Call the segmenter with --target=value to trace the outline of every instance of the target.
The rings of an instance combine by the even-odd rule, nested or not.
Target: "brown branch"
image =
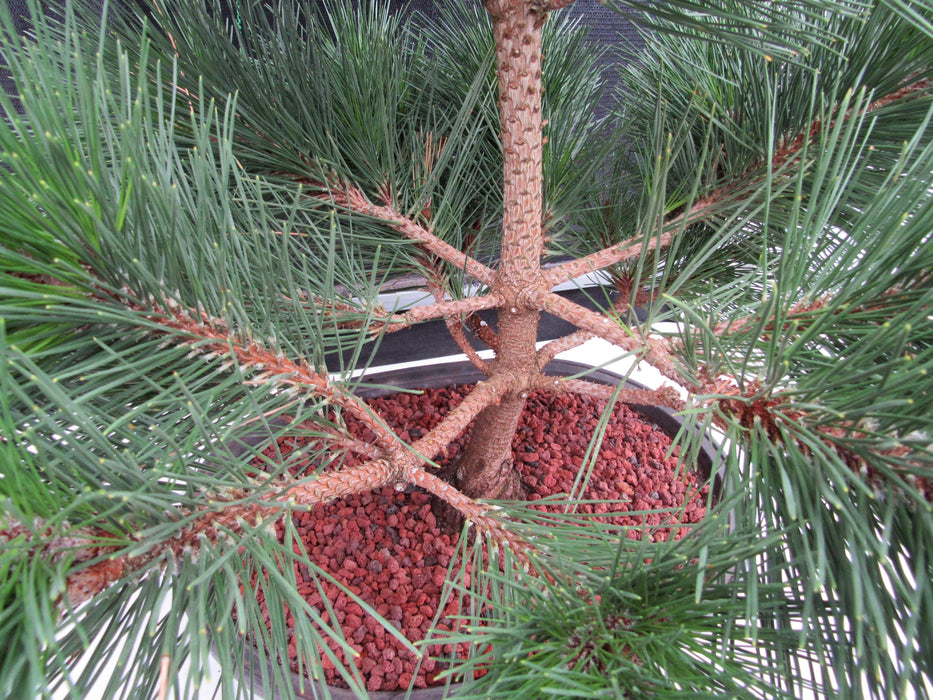
[[[933,88],[933,79],[929,78],[922,78],[902,87],[889,94],[875,100],[868,105],[865,112],[868,113],[910,96]]]
[[[299,505],[312,506],[366,491],[377,489],[390,484],[402,482],[405,478],[403,470],[397,465],[385,459],[375,459],[356,466],[334,471],[321,473],[312,481],[294,485],[275,500]]]
[[[405,452],[404,442],[366,406],[365,402],[348,390],[329,381],[326,376],[317,373],[303,360],[294,361],[281,354],[275,354],[254,340],[242,341],[235,336],[220,319],[212,318],[183,307],[173,300],[165,299],[161,303],[153,302],[152,306],[155,314],[151,319],[160,325],[176,332],[180,331],[191,338],[175,337],[176,343],[193,345],[193,351],[208,359],[219,357],[228,358],[222,367],[235,362],[254,373],[247,383],[256,384],[271,382],[286,386],[295,391],[308,391],[346,410],[372,430],[377,444],[392,456]]]
[[[454,508],[480,531],[491,536],[501,543],[507,544],[520,559],[527,561],[529,551],[533,549],[529,542],[507,528],[501,520],[491,515],[497,508],[493,506],[471,499],[437,476],[419,468],[413,468],[407,472],[407,481],[426,490]]]
[[[64,557],[72,557],[72,566],[79,565],[67,576],[65,592],[69,605],[77,606],[101,592],[121,578],[142,570],[151,563],[168,554],[177,561],[183,559],[188,552],[197,552],[203,540],[216,544],[224,531],[241,531],[245,526],[260,527],[267,516],[276,514],[283,509],[279,506],[272,507],[255,503],[246,505],[230,503],[217,510],[204,509],[193,522],[170,540],[157,544],[144,553],[134,557],[122,556],[118,554],[126,545],[124,540],[117,541],[112,534],[96,530],[86,533],[55,536],[48,530],[37,535],[49,539],[31,548],[48,561],[54,562]],[[16,523],[0,532],[0,541],[9,547],[9,540],[24,535],[27,542],[33,537],[33,531]],[[41,530],[43,524],[39,523],[36,529]]]
[[[537,353],[537,362],[539,370],[542,369],[549,363],[559,354],[570,350],[580,346],[589,340],[595,337],[592,332],[579,329],[549,342],[540,348]]]
[[[462,322],[452,314],[445,316],[444,321],[449,334],[471,363],[487,377],[490,373],[490,369],[488,365],[475,351],[467,339],[463,331]],[[429,281],[429,287],[437,303],[443,303],[445,296],[445,286],[442,282],[445,278],[440,271],[433,264],[431,265],[432,275]],[[490,293],[487,297],[494,297],[501,302],[501,297],[495,293]],[[468,316],[472,316],[474,312],[470,311]]]
[[[791,306],[785,315],[785,321],[782,330],[786,331],[790,330],[790,321],[796,316],[803,316],[824,307],[830,300],[829,296],[815,301],[801,301]],[[713,334],[719,336],[726,334],[742,332],[759,321],[761,317],[745,317],[726,323],[720,323],[712,328]],[[774,332],[774,316],[772,320],[764,326],[763,331]]]
[[[446,328],[455,342],[471,363],[484,374],[488,376],[490,372],[488,365],[476,352],[470,344],[463,332],[462,323],[456,316],[464,314],[472,316],[474,312],[480,308],[492,308],[484,305],[491,304],[494,308],[502,303],[501,297],[496,293],[490,293],[481,297],[476,297],[459,301],[466,307],[464,311],[455,306],[450,306],[451,302],[447,301],[445,297],[446,292],[441,271],[436,268],[431,260],[428,266],[432,272],[427,279],[427,285],[435,299],[436,303],[428,307],[418,307],[440,309],[443,313]],[[395,327],[388,330],[395,331]]]
[[[475,524],[478,529],[511,546],[520,557],[531,546],[490,514],[494,508],[469,498],[439,478],[416,466],[401,470],[385,460],[376,460],[350,469],[320,474],[314,481],[293,486],[280,495],[263,503],[231,504],[219,510],[204,509],[195,521],[170,540],[155,545],[143,554],[134,557],[118,556],[123,544],[107,545],[113,538],[107,535],[93,539],[85,537],[53,537],[45,541],[41,547],[43,557],[51,561],[70,555],[80,562],[93,562],[67,576],[65,596],[71,606],[76,606],[90,599],[122,578],[143,570],[148,565],[169,553],[175,560],[182,560],[188,552],[197,552],[204,540],[215,544],[225,532],[239,533],[246,527],[260,527],[266,519],[277,518],[287,511],[285,504],[310,506],[402,481],[421,487],[444,500]],[[16,537],[32,537],[32,532],[16,523],[0,531],[0,541],[7,545]]]
[[[357,467],[319,474],[314,481],[295,485],[278,496],[270,496],[261,503],[245,504],[214,502],[197,513],[194,521],[170,540],[153,545],[147,552],[134,557],[118,556],[125,543],[107,544],[115,539],[106,532],[97,537],[52,537],[42,545],[42,556],[51,561],[67,555],[73,555],[77,562],[92,562],[67,576],[66,596],[70,605],[75,606],[88,600],[122,578],[142,570],[151,563],[168,554],[176,560],[182,560],[187,552],[198,552],[203,540],[216,544],[224,532],[240,532],[246,527],[260,527],[265,521],[280,517],[286,510],[285,504],[312,506],[363,491],[370,490],[404,479],[403,472],[386,460],[373,460]],[[0,533],[0,542],[27,531],[19,525],[18,532],[8,528]]]
[[[520,549],[527,546],[487,513],[491,508],[474,502],[451,487],[441,488],[440,480],[426,473],[422,466],[462,432],[482,409],[494,402],[510,388],[511,378],[502,376],[482,382],[431,431],[409,447],[394,443],[385,456],[355,466],[320,474],[312,481],[295,484],[257,503],[239,504],[235,499],[250,495],[246,490],[223,501],[215,498],[194,514],[180,513],[194,520],[172,538],[135,557],[119,556],[126,544],[103,531],[77,536],[54,536],[50,531],[37,535],[46,540],[40,545],[42,557],[51,561],[70,554],[78,564],[87,562],[87,566],[71,573],[67,579],[66,596],[72,607],[88,600],[122,578],[139,571],[165,555],[180,559],[199,548],[202,541],[217,542],[224,532],[240,532],[246,527],[257,527],[287,511],[287,504],[309,506],[395,483],[407,482],[423,486],[445,498],[484,531]],[[275,356],[254,343],[239,343],[217,319],[194,320],[192,313],[167,300],[164,307],[156,306],[159,324],[193,337],[182,343],[198,343],[197,351],[205,354],[232,355],[242,364],[259,372],[311,390],[352,412],[376,433],[383,429],[366,407],[304,366]],[[0,531],[0,540],[5,546],[18,537],[35,538],[34,532],[15,523]],[[382,440],[398,440],[390,431]]]
[[[65,594],[71,606],[83,603],[107,588],[121,578],[143,570],[149,564],[168,554],[176,560],[182,560],[187,552],[198,552],[203,540],[216,544],[224,532],[240,532],[246,527],[259,527],[267,520],[279,517],[286,509],[285,504],[311,506],[362,491],[371,490],[404,479],[403,472],[386,460],[375,460],[349,469],[319,474],[313,482],[296,484],[278,496],[269,496],[264,502],[246,504],[215,502],[197,512],[194,521],[171,539],[154,545],[147,552],[134,557],[120,556],[119,552],[126,547],[124,542],[110,544],[115,538],[107,532],[98,535],[49,537],[41,546],[41,556],[51,562],[70,554],[77,563],[90,562],[87,566],[68,575]],[[0,531],[0,543],[25,534],[27,538],[33,533],[17,524]]]
[[[527,300],[536,304],[538,308],[571,323],[582,330],[616,345],[626,351],[639,354],[641,358],[650,363],[666,377],[678,383],[684,381],[677,369],[677,365],[667,340],[647,338],[636,328],[623,326],[608,316],[588,309],[552,292],[531,289],[526,296]]]
[[[492,373],[488,363],[482,358],[479,355],[469,342],[464,333],[461,325],[452,319],[447,319],[446,322],[448,332],[471,363],[475,367],[488,377]]]
[[[541,387],[535,387],[551,391],[576,393],[586,395],[601,401],[609,401],[615,396],[619,402],[630,405],[661,406],[677,411],[684,409],[686,405],[674,388],[669,386],[663,386],[656,389],[644,389],[625,386],[619,387],[591,381],[582,378],[574,379],[566,378],[555,381],[541,381]],[[549,380],[554,378],[544,378]]]
[[[647,241],[642,241],[642,235],[637,235],[593,253],[549,268],[543,272],[548,285],[552,287],[571,281],[583,275],[598,271],[627,260],[639,257],[645,249],[662,249],[670,246],[675,236],[686,228],[688,224],[701,220],[705,214],[726,199],[723,195],[727,190],[722,189],[715,192],[709,196],[698,200],[688,209],[662,224],[662,232]]]
[[[477,315],[473,314],[467,320],[473,335],[486,345],[490,349],[497,353],[499,352],[499,343],[497,333],[481,318]]]
[[[513,378],[503,373],[476,384],[468,395],[455,407],[448,412],[437,426],[411,445],[412,455],[424,457],[417,462],[433,458],[463,432],[480,412],[489,405],[498,404],[501,399],[512,387]],[[406,467],[416,465],[416,460],[408,460]]]
[[[487,286],[492,286],[496,272],[467,254],[442,240],[429,230],[399,212],[389,204],[378,206],[368,200],[360,189],[347,185],[342,193],[336,189],[329,191],[328,196],[334,203],[347,208],[353,212],[373,217],[386,224],[409,239],[418,243],[428,252],[464,271],[467,275]]]
[[[579,329],[564,336],[551,341],[538,350],[537,355],[538,367],[540,371],[560,353],[578,347],[594,337],[590,331]],[[619,296],[612,304],[612,310],[620,316],[624,315],[628,310],[630,305],[626,301],[627,296],[621,289]]]
[[[481,310],[500,307],[503,303],[503,298],[493,291],[484,295],[456,300],[444,300],[410,309],[402,313],[394,314],[387,319],[387,332],[393,332],[404,329],[421,322],[437,318],[471,314]]]
[[[308,420],[299,424],[297,428],[308,430],[316,433],[318,442],[312,444],[325,446],[330,456],[337,456],[340,451],[349,452],[371,461],[383,457],[384,451],[372,444],[343,433],[338,429],[326,428],[312,421]]]

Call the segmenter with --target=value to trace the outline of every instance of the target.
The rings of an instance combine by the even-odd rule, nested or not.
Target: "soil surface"
[[[443,586],[451,560],[456,558],[458,536],[441,532],[427,494],[417,490],[398,491],[390,488],[358,494],[294,515],[294,522],[311,559],[370,605],[413,642],[425,639],[440,603]],[[615,406],[583,499],[588,500],[613,500],[618,502],[579,505],[577,513],[613,514],[608,521],[621,526],[641,526],[628,532],[629,537],[659,540],[682,534],[705,515],[708,487],[696,488],[702,478],[678,468],[676,456],[667,457],[671,438],[635,412],[622,404]],[[531,501],[571,491],[603,408],[596,400],[575,394],[553,395],[531,394],[512,446],[515,462]],[[338,586],[299,572],[299,591],[320,611],[325,622],[339,624],[348,642],[360,653],[355,660],[370,691],[407,689],[413,678],[415,688],[433,685],[446,657],[467,652],[444,643],[428,647],[421,663]],[[414,440],[430,429],[469,391],[466,386],[379,397],[369,402],[405,440]],[[458,611],[455,597],[447,603],[436,631],[455,631]],[[441,466],[455,459],[466,443],[468,431],[439,458]],[[327,682],[344,687],[327,655],[322,655]],[[284,438],[278,448],[286,453],[304,444],[300,438]],[[630,515],[626,512],[684,506],[683,511]],[[290,640],[288,653],[297,669],[294,640]],[[369,437],[360,425],[350,425],[361,439]],[[340,660],[345,656],[336,643],[330,645]],[[560,506],[541,504],[540,509],[556,509]],[[331,601],[333,615],[326,609],[325,600]],[[348,454],[345,464],[358,460]]]

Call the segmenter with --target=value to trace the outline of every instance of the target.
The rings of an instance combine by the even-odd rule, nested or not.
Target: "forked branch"
[[[118,554],[127,546],[124,540],[118,542],[108,533],[70,534],[55,538],[48,533],[36,535],[16,523],[0,532],[0,541],[9,541],[15,538],[41,538],[42,557],[53,561],[78,549],[87,566],[71,574],[67,580],[66,595],[70,605],[78,605],[99,593],[120,579],[138,572],[167,555],[179,560],[189,551],[196,551],[203,539],[216,543],[221,537],[268,524],[296,505],[307,507],[392,484],[407,483],[422,487],[446,501],[480,529],[521,552],[529,548],[526,542],[506,528],[500,520],[490,515],[492,507],[469,498],[439,478],[425,471],[423,466],[466,427],[484,407],[496,401],[506,388],[507,380],[500,378],[481,383],[430,432],[404,452],[395,452],[392,458],[381,457],[353,467],[318,474],[314,480],[291,485],[280,491],[267,494],[260,502],[245,503],[221,500],[206,493],[205,500],[212,503],[192,513],[180,513],[191,521],[172,539],[155,544],[144,553],[131,557]]]
[[[612,343],[629,352],[637,354],[650,363],[666,377],[678,383],[683,380],[677,369],[676,361],[669,344],[666,340],[645,337],[638,329],[624,326],[605,314],[592,311],[553,292],[530,289],[527,298],[541,309],[571,323],[581,330],[579,334],[572,334],[574,341],[582,337],[582,333],[588,333]],[[539,366],[554,350],[547,345],[538,352],[547,351],[547,354],[539,356]]]

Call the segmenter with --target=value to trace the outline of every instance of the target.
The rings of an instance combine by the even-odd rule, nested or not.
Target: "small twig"
[[[559,354],[580,346],[594,337],[593,333],[587,330],[579,329],[566,335],[551,341],[538,350],[537,356],[539,371],[543,368]],[[627,311],[627,306],[623,295],[621,294],[612,304],[612,310],[621,316]]]
[[[326,428],[310,420],[306,420],[299,424],[297,428],[311,431],[319,435],[318,440],[322,442],[326,439],[327,453],[333,453],[342,450],[353,453],[366,459],[377,459],[384,456],[384,451],[372,444],[355,438],[351,435],[343,433],[336,429]]]
[[[537,352],[537,362],[539,369],[543,369],[549,363],[559,354],[570,350],[580,346],[594,337],[593,333],[589,331],[579,329],[549,342],[540,348]]]
[[[166,700],[168,692],[170,663],[170,658],[168,654],[163,654],[161,658],[158,695],[157,696],[158,700]]]
[[[481,371],[484,375],[489,376],[491,371],[488,363],[482,358],[479,355],[469,342],[464,333],[462,325],[453,319],[446,319],[446,325],[449,333],[454,340],[474,367]]]
[[[499,348],[498,336],[486,322],[476,314],[472,314],[467,320],[472,333],[489,348],[498,354]]]
[[[486,376],[490,374],[489,365],[476,353],[463,332],[462,323],[459,319],[459,315],[449,313],[444,315],[445,325],[450,335],[472,364]],[[433,274],[428,280],[428,287],[438,304],[442,304],[446,298],[446,291],[445,286],[442,282],[444,278],[441,272],[434,266],[432,261],[430,268]],[[501,297],[497,294],[491,293],[486,295],[486,299],[495,299],[497,307],[501,302]],[[476,312],[466,312],[471,316]]]

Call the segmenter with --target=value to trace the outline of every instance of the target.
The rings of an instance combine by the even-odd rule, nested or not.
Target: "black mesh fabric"
[[[20,32],[24,31],[27,26],[28,8],[27,0],[6,0],[10,13],[13,17],[17,28]]]
[[[27,18],[28,16],[27,4],[26,0],[6,0],[8,9],[14,20],[17,31],[21,33],[25,31],[28,26]],[[15,85],[7,65],[7,60],[0,49],[0,85],[5,92],[9,95],[15,95]]]
[[[590,41],[595,45],[610,44],[636,56],[642,43],[634,26],[622,16],[605,7],[597,0],[578,0],[566,12],[577,18],[587,27]],[[391,7],[397,11],[411,14],[415,12],[429,21],[437,20],[439,3],[446,0],[389,0]],[[28,0],[6,0],[18,30],[23,33],[28,27]],[[611,87],[615,84],[613,67],[620,57],[616,51],[604,56],[602,67],[604,78]],[[0,54],[0,85],[9,94],[15,94],[14,83]],[[61,7],[64,0],[50,0],[45,5],[51,9]],[[607,90],[604,100],[604,107],[611,103],[611,90]],[[321,6],[325,0],[310,0]],[[238,0],[229,0],[230,5],[235,5]],[[121,0],[129,3],[134,0]],[[471,0],[478,3],[482,0]]]
[[[603,108],[607,108],[613,101],[613,88],[617,84],[616,73],[620,58],[637,56],[643,47],[644,43],[635,26],[622,15],[608,8],[597,0],[578,0],[564,11],[574,18],[579,20],[588,32],[588,40],[595,46],[610,46],[614,48],[603,56],[601,66],[603,77],[609,86],[603,98]],[[397,11],[411,14],[417,13],[431,21],[437,20],[439,14],[438,9],[441,3],[449,0],[390,0],[390,6]],[[482,0],[471,0],[479,5]]]

